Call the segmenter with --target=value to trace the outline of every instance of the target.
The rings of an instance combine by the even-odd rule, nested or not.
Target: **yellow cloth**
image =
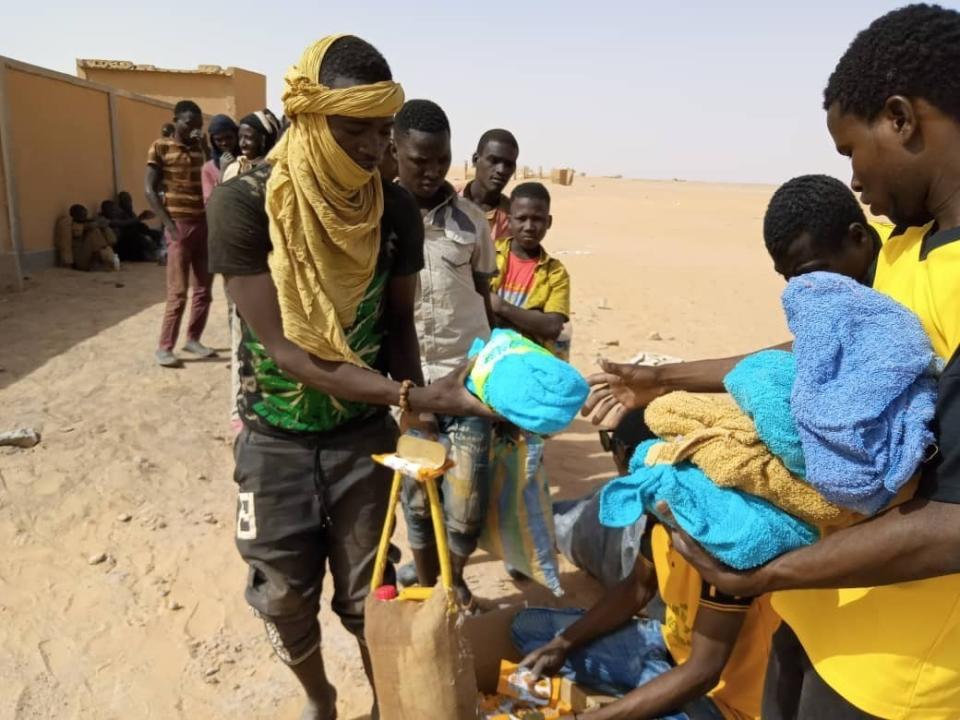
[[[325,52],[340,36],[328,36],[306,49],[300,61],[285,77],[284,110],[292,124],[268,157],[273,166],[267,186],[266,203],[273,249],[268,262],[276,286],[286,338],[321,359],[347,362],[363,367],[367,366],[349,346],[345,332],[355,321],[357,308],[373,276],[379,252],[379,230],[383,207],[383,191],[378,171],[368,171],[356,164],[336,141],[326,119],[331,115],[367,118],[392,116],[401,106],[405,97],[399,84],[389,81],[334,90],[319,84],[319,70]]]
[[[675,464],[688,459],[699,467],[716,485],[735,488],[765,499],[792,515],[817,527],[822,531],[848,526],[862,519],[860,515],[832,504],[811,486],[792,475],[779,458],[772,454],[758,436],[753,422],[729,395],[705,395],[675,391],[652,402],[645,411],[645,419],[652,432],[669,441],[656,446],[657,461]]]
[[[784,591],[773,594],[773,606],[796,633],[819,676],[848,701],[870,714],[889,719],[955,720],[960,717],[960,573],[942,577],[878,587],[831,590]],[[938,354],[948,359],[960,344],[960,241],[951,242],[923,255],[921,249],[931,227],[904,228],[887,239],[880,253],[874,287],[904,304],[918,315]]]
[[[750,601],[719,594],[715,588],[703,582],[698,572],[674,549],[669,533],[658,523],[650,533],[650,550],[656,571],[659,592],[665,606],[664,621],[661,628],[664,642],[677,665],[687,662],[691,654],[694,628],[697,615],[702,608],[731,613],[745,613],[744,621],[717,685],[707,694],[719,709],[725,720],[757,720],[760,716],[762,690],[772,637],[781,622],[770,606],[769,596],[764,595]]]

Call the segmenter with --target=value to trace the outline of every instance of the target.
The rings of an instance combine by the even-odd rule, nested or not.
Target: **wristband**
[[[404,380],[401,384],[399,395],[399,406],[402,412],[406,413],[411,412],[409,397],[410,392],[414,385],[413,381],[409,380]]]

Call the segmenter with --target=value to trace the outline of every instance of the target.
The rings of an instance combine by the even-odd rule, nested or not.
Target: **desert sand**
[[[42,432],[42,443],[31,449],[0,448],[0,673],[0,720],[36,718],[285,719],[298,717],[301,699],[293,677],[274,657],[242,597],[246,569],[233,547],[234,508],[227,358],[189,363],[181,371],[157,368],[152,358],[162,312],[163,272],[154,265],[128,265],[118,274],[51,270],[32,277],[23,293],[0,296],[0,431],[28,425]],[[773,272],[761,239],[761,218],[772,187],[577,178],[571,187],[553,186],[555,223],[546,246],[567,264],[573,280],[573,361],[584,372],[592,371],[598,355],[623,360],[642,350],[693,358],[732,354],[778,343],[788,337],[778,301],[783,283]],[[589,423],[581,420],[548,444],[547,465],[557,498],[580,497],[613,473]],[[371,702],[353,642],[326,607],[322,614],[325,653],[331,677],[340,690],[340,718],[365,718]],[[480,552],[466,575],[485,605],[543,600],[546,593],[511,582],[499,562]],[[566,604],[588,604],[598,590],[584,575],[565,565]],[[225,303],[220,282],[205,340],[220,349],[227,347]]]

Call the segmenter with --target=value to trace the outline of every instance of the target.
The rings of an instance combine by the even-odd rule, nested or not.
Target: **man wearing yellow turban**
[[[415,203],[403,189],[382,181],[377,170],[390,138],[394,115],[404,97],[380,52],[354,36],[329,36],[310,46],[287,76],[283,102],[290,126],[264,164],[216,188],[208,205],[211,271],[223,274],[241,320],[239,413],[245,425],[235,445],[238,494],[237,547],[250,568],[246,599],[266,623],[268,637],[279,657],[292,668],[308,696],[303,718],[335,718],[335,692],[325,677],[317,615],[323,577],[328,566],[334,581],[333,609],[358,640],[369,676],[369,663],[363,641],[363,608],[388,499],[390,473],[374,464],[369,455],[394,449],[397,429],[385,408],[401,405],[405,422],[423,412],[462,415],[490,414],[463,386],[464,369],[424,387],[412,309],[417,276],[423,265],[423,226]]]

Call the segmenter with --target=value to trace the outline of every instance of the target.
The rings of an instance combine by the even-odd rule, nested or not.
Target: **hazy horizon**
[[[493,0],[483,5],[423,3],[416,7],[355,2],[348,6],[310,7],[284,0],[264,6],[249,2],[234,3],[232,16],[223,7],[191,6],[182,21],[175,14],[103,0],[77,4],[54,0],[33,7],[21,3],[8,10],[0,34],[0,54],[74,75],[76,58],[125,60],[169,68],[190,69],[202,64],[240,67],[267,75],[267,104],[279,114],[283,75],[308,43],[328,33],[347,32],[366,38],[382,51],[409,98],[427,97],[442,105],[451,119],[455,169],[472,154],[479,134],[492,127],[505,127],[516,133],[521,147],[520,164],[536,169],[566,166],[591,175],[637,179],[776,184],[801,173],[822,172],[849,180],[849,163],[834,152],[821,107],[822,90],[834,65],[856,33],[876,17],[904,2],[822,2],[776,7],[762,2],[696,3],[672,6],[611,2],[555,2],[547,9]]]

